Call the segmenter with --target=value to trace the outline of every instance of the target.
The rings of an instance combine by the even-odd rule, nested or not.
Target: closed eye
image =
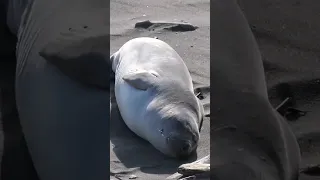
[[[163,129],[159,130],[159,132],[160,132],[162,136],[164,136],[163,131]]]

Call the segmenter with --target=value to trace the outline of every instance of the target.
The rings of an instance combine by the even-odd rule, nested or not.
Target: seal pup
[[[200,125],[203,120],[204,113],[202,105],[193,92],[193,86],[191,76],[184,62],[174,49],[164,42],[155,38],[139,37],[128,41],[116,52],[110,57],[112,64],[112,69],[115,73],[115,94],[120,113],[125,123],[129,129],[142,138],[150,142],[156,149],[169,156],[179,158],[183,158],[187,157],[195,151],[198,146]]]
[[[211,67],[210,84],[215,87],[211,89],[211,137],[210,141],[211,149],[211,178],[222,180],[236,179],[241,180],[297,180],[299,175],[300,151],[299,146],[295,137],[287,122],[283,118],[271,105],[268,99],[267,89],[261,55],[257,44],[245,17],[235,0],[213,0],[210,7],[211,11],[211,42],[210,46],[211,50]]]

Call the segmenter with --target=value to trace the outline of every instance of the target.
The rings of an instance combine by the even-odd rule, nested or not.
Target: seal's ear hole
[[[145,91],[154,84],[154,83],[156,76],[149,72],[145,71],[141,72],[136,72],[128,74],[123,76],[123,80],[129,84],[131,86],[139,90],[141,90]]]
[[[149,71],[153,76],[158,77],[159,77],[159,74],[157,72],[153,71]]]

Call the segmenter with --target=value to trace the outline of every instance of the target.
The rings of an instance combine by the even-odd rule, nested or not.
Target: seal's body
[[[128,127],[139,136],[148,141],[156,148],[165,154],[175,157],[184,157],[189,155],[196,149],[199,138],[199,124],[203,117],[203,108],[199,101],[193,92],[193,86],[191,77],[186,65],[176,51],[163,41],[152,38],[143,37],[132,39],[126,43],[115,53],[111,57],[113,71],[115,72],[115,95],[122,118]]]

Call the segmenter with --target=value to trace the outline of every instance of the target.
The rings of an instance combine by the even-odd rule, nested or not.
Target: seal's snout
[[[184,141],[181,146],[181,152],[188,152],[191,146],[189,142],[188,141]]]
[[[195,144],[191,143],[193,142],[189,140],[184,138],[171,136],[167,138],[167,143],[173,155],[174,156],[178,158],[186,158],[192,153],[195,148],[194,149]]]

